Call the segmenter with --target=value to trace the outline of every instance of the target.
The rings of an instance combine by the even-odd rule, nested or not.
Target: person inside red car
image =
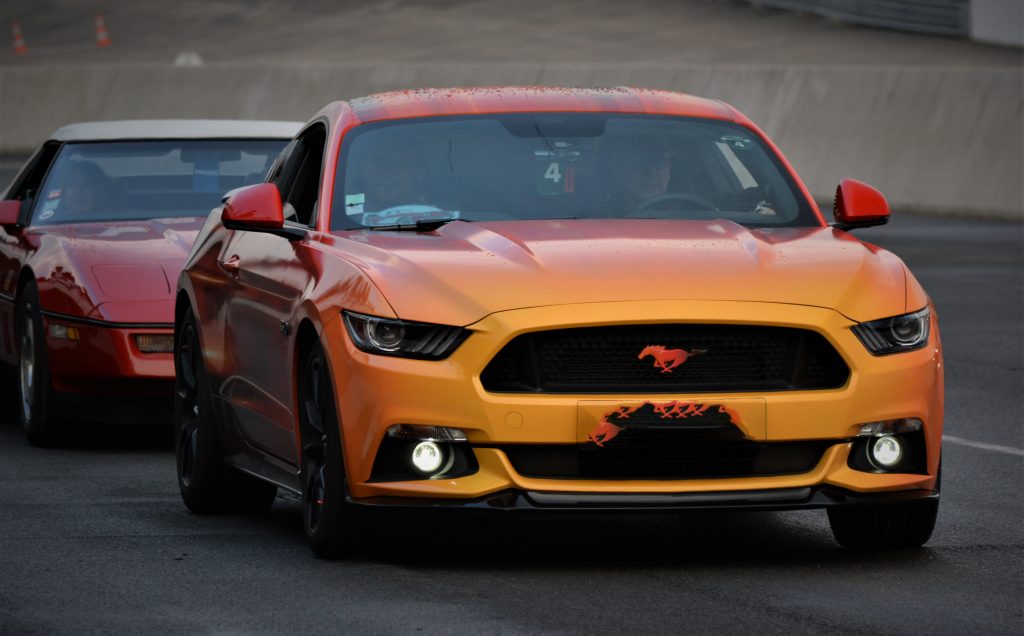
[[[76,161],[67,170],[60,192],[61,201],[56,211],[58,214],[76,217],[97,218],[106,217],[111,211],[111,194],[114,187],[109,176],[97,165],[88,161]]]

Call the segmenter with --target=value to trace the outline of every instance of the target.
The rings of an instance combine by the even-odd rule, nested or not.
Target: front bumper
[[[170,396],[173,387],[174,373],[173,357],[171,353],[144,353],[136,346],[135,335],[149,334],[173,336],[173,326],[161,324],[124,325],[97,321],[86,321],[47,312],[43,317],[53,390],[63,393],[108,396],[134,395],[143,396]],[[51,332],[51,324],[77,329],[78,340],[56,337]]]
[[[653,301],[545,307],[495,313],[469,327],[474,333],[447,361],[424,361],[370,355],[354,349],[338,316],[325,324],[322,337],[333,369],[350,491],[354,501],[407,500],[429,502],[435,500],[485,501],[500,492],[555,494],[637,496],[732,493],[745,498],[745,493],[829,488],[853,493],[930,492],[934,489],[942,429],[942,359],[936,323],[928,347],[914,352],[878,357],[870,355],[849,328],[856,324],[833,310],[804,306],[712,301]],[[540,393],[488,393],[478,377],[490,359],[516,335],[535,330],[605,325],[688,321],[794,327],[815,330],[832,344],[850,368],[849,382],[839,389],[696,395],[575,395]],[[597,400],[624,403],[655,399],[713,403],[753,400],[763,403],[763,415],[744,433],[758,442],[822,440],[832,443],[812,469],[799,474],[678,480],[648,479],[599,480],[532,478],[518,473],[498,445],[579,443],[580,404]],[[472,475],[450,479],[374,482],[370,480],[374,458],[388,428],[396,423],[454,427],[466,432],[480,469]],[[863,423],[906,417],[918,418],[925,424],[927,474],[869,473],[851,469],[847,463],[851,442]],[[533,504],[544,499],[525,494]]]

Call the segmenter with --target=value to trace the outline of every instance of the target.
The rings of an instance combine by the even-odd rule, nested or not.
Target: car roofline
[[[168,119],[164,120],[126,120],[83,122],[70,124],[57,129],[50,137],[51,141],[70,142],[175,139],[291,139],[301,128],[304,123],[287,121]]]

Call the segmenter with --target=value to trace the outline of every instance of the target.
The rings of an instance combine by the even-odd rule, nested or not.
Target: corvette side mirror
[[[0,201],[0,225],[9,228],[19,225],[20,214],[23,201],[10,199]]]
[[[226,228],[234,230],[258,232],[273,234],[291,240],[303,239],[306,235],[305,229],[284,225],[283,208],[279,191],[276,185],[271,183],[263,183],[237,189],[225,198],[221,216],[222,223]]]
[[[837,188],[835,197],[834,210],[835,221],[832,226],[843,230],[847,230],[886,224],[889,220],[890,213],[887,201],[883,195],[876,189],[862,182],[851,179],[843,179]]]

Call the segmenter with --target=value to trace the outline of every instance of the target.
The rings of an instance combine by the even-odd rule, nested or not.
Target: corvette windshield
[[[360,126],[347,135],[338,167],[332,215],[333,230],[455,219],[472,221],[589,218],[726,219],[750,226],[819,225],[807,202],[776,156],[752,130],[731,123],[705,119],[621,114],[565,113],[534,113],[423,118],[381,122]]]
[[[64,146],[51,168],[35,204],[31,225],[132,220],[167,217],[205,216],[220,203],[222,195],[231,189],[262,181],[270,165],[288,140],[195,140],[75,143]]]

